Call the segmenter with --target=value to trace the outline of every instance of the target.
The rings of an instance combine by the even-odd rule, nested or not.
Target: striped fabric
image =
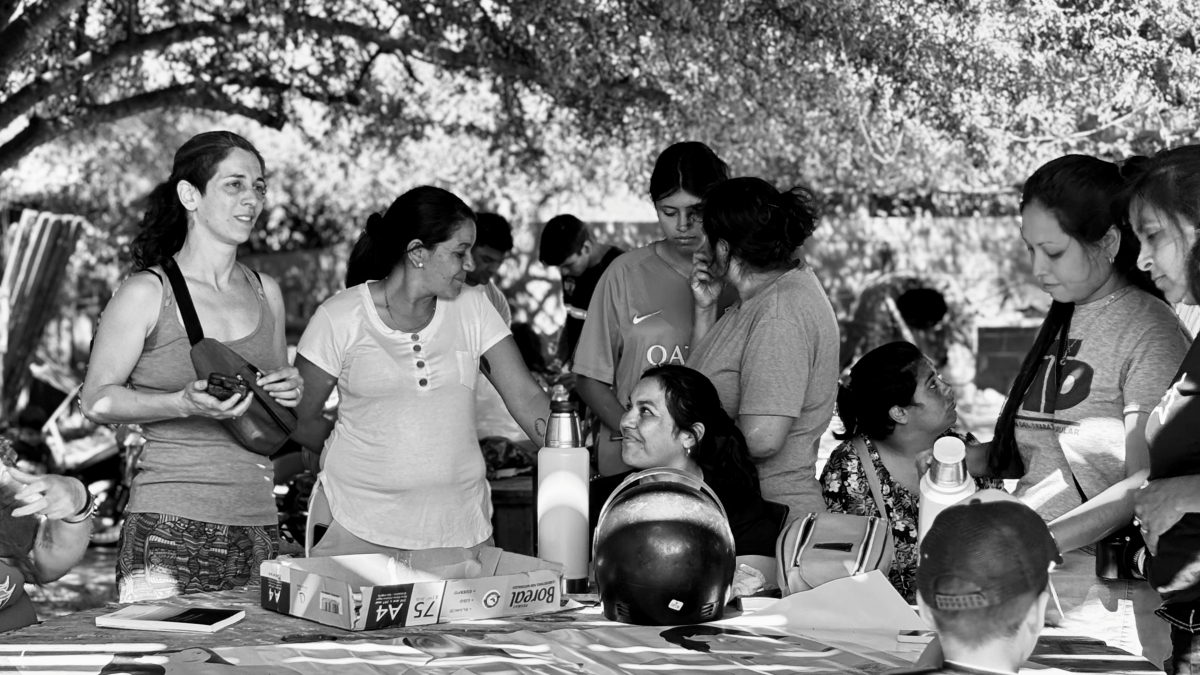
[[[257,581],[261,563],[277,554],[279,532],[277,526],[232,526],[208,523],[168,515],[148,513],[129,513],[124,524],[117,561],[117,582],[120,603],[148,601],[184,594],[231,589]]]

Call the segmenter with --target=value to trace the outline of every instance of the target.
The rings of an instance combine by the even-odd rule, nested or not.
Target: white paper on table
[[[894,589],[882,572],[875,570],[868,573],[826,583],[812,590],[790,595],[756,612],[755,616],[761,619],[771,614],[783,617],[783,626],[796,630],[892,632],[903,630],[928,630],[929,628]]]

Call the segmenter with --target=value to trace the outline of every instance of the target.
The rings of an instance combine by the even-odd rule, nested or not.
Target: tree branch
[[[5,101],[0,113],[0,129],[5,128],[18,118],[46,99],[64,93],[88,76],[107,68],[122,64],[135,56],[154,50],[161,50],[178,43],[188,42],[205,37],[220,37],[231,38],[238,34],[255,30],[246,17],[236,17],[227,21],[186,23],[151,33],[132,36],[111,46],[107,52],[88,52],[74,59],[59,71],[47,74],[28,84]]]
[[[62,23],[67,16],[87,0],[42,0],[41,2],[26,4],[21,14],[0,32],[0,80],[6,79],[19,58],[43,41],[55,27]]]
[[[267,127],[280,130],[286,121],[279,113],[247,106],[232,99],[220,92],[209,89],[197,89],[187,86],[174,86],[132,96],[112,103],[88,108],[83,114],[61,119],[49,120],[33,116],[26,127],[0,147],[0,173],[11,168],[34,148],[78,129],[91,128],[151,110],[167,108],[190,108],[235,114],[252,119]]]

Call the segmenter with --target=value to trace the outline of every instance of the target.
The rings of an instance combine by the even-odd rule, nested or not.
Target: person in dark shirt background
[[[592,295],[603,273],[612,261],[625,252],[621,249],[594,241],[586,224],[573,215],[563,214],[549,220],[542,231],[539,248],[539,259],[542,264],[560,269],[563,285],[563,299],[568,315],[556,353],[558,360],[565,364],[571,360],[582,329]]]

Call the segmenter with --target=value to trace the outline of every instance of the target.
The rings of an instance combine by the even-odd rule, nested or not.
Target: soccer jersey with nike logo
[[[693,299],[688,280],[658,256],[652,244],[621,255],[607,269],[592,297],[572,367],[574,373],[612,385],[619,402],[628,406],[631,392],[644,371],[650,367],[665,364],[686,365],[692,326]],[[728,285],[718,307],[722,312],[736,300],[736,293]],[[601,444],[618,442],[619,430],[601,430]]]

